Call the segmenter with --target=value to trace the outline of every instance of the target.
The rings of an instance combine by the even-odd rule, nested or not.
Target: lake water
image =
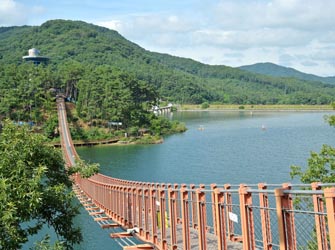
[[[176,112],[171,118],[185,122],[188,129],[185,133],[166,137],[163,144],[153,145],[103,146],[77,148],[79,155],[87,161],[101,163],[101,173],[118,178],[151,182],[208,184],[213,183],[222,184],[226,183],[235,184],[245,183],[252,184],[261,182],[274,183],[292,182],[289,175],[291,164],[305,166],[311,151],[320,151],[322,144],[329,144],[334,146],[335,130],[324,122],[323,116],[327,114],[323,112],[260,112],[254,111],[226,112],[204,111],[200,112]],[[108,237],[108,233],[100,228],[83,208],[82,213],[76,220],[76,224],[82,228],[84,242],[75,249],[121,249]]]
[[[252,112],[204,112],[178,112],[173,115],[173,119],[177,119],[186,123],[188,131],[184,133],[166,137],[163,144],[152,145],[106,146],[86,148],[78,148],[78,152],[82,158],[88,161],[101,163],[101,173],[118,178],[133,180],[152,182],[179,183],[202,183],[206,184],[215,183],[229,183],[233,184],[266,182],[271,183],[280,183],[291,181],[289,174],[291,165],[305,165],[311,151],[319,151],[323,143],[330,144],[334,142],[335,129],[325,123],[323,117],[327,113],[315,112]]]

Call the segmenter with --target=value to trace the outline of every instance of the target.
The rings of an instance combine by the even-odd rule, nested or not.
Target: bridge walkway
[[[156,249],[152,244],[146,244],[139,240],[139,238],[132,234],[129,234],[128,237],[115,237],[118,234],[126,232],[124,228],[118,223],[114,221],[100,208],[86,195],[84,193],[76,183],[73,184],[73,189],[79,201],[84,207],[91,217],[99,224],[102,229],[110,230],[111,238],[114,234],[114,239],[123,249],[133,250],[140,249]],[[63,154],[67,167],[71,167],[75,165],[76,160],[78,160],[79,156],[76,151],[73,143],[68,125],[67,118],[66,108],[64,98],[57,98],[57,110],[58,114],[59,126],[61,142],[61,146]]]
[[[129,181],[98,174],[86,179],[77,174],[73,176],[74,182],[74,190],[84,207],[101,227],[111,231],[110,237],[115,240],[125,249],[156,249],[165,250],[169,249],[198,250],[215,249],[221,250],[232,249],[241,249],[245,250],[264,249],[268,250],[279,249],[309,249],[312,245],[313,249],[335,250],[335,183],[313,183],[309,185],[287,183],[276,185],[264,184],[248,185],[242,184],[235,186],[227,184],[223,185],[211,184],[210,186],[202,184],[196,185],[153,183]],[[59,98],[57,102],[62,149],[66,163],[70,168],[79,157],[73,145],[67,122],[64,100]]]

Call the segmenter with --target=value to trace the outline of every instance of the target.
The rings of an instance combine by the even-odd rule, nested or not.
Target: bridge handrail
[[[175,249],[189,250],[194,248],[204,250],[213,248],[227,250],[229,245],[237,249],[250,250],[261,248],[270,250],[273,246],[282,249],[298,249],[315,240],[319,249],[328,249],[335,250],[335,198],[335,185],[331,183],[293,184],[288,183],[278,184],[267,184],[263,183],[250,185],[212,184],[208,185],[156,183],[132,181],[115,178],[100,174],[85,179],[76,174],[73,178],[76,185],[107,215],[124,228],[138,228],[137,236],[143,240],[152,244],[160,250]],[[73,145],[66,118],[66,114],[64,101],[57,100],[58,113],[59,119],[63,153],[66,161],[69,166],[79,157]],[[297,230],[303,228],[310,231],[310,235],[301,236]],[[64,134],[68,134],[68,142],[63,138]],[[311,236],[314,231],[316,239]],[[307,217],[301,218],[302,213]],[[299,190],[308,188],[312,190]],[[297,204],[302,206],[302,210]],[[273,228],[275,224],[277,229]]]

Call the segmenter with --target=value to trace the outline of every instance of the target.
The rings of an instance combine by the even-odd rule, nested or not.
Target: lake
[[[334,140],[335,130],[326,123],[323,117],[327,113],[319,112],[256,112],[244,111],[226,112],[203,111],[201,112],[177,112],[171,117],[186,123],[187,132],[166,137],[163,144],[151,145],[107,146],[78,148],[78,152],[82,158],[88,161],[101,163],[101,173],[118,178],[150,182],[181,183],[202,183],[206,184],[215,183],[229,183],[233,184],[266,182],[271,183],[281,183],[291,181],[289,174],[291,165],[305,165],[311,151],[320,151],[322,144],[332,144]]]

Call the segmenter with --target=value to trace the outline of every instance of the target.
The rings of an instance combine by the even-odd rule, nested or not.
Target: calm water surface
[[[317,112],[248,112],[176,112],[172,118],[185,122],[188,129],[185,133],[166,137],[163,144],[155,145],[140,145],[85,147],[77,149],[80,157],[87,161],[100,163],[102,173],[113,177],[134,180],[152,182],[209,184],[214,183],[220,184],[229,183],[234,184],[247,183],[251,184],[260,182],[275,183],[290,182],[290,165],[306,166],[306,162],[311,151],[320,151],[322,144],[329,144],[334,146],[335,129],[325,123],[323,117],[328,113]],[[82,228],[84,239],[83,243],[75,248],[84,250],[99,249],[122,249],[108,237],[108,231],[101,230],[83,208],[82,213],[76,220],[76,224]]]
[[[177,119],[186,123],[189,130],[185,133],[166,137],[163,144],[153,145],[107,146],[84,148],[78,148],[78,152],[82,158],[88,161],[101,163],[101,173],[119,178],[141,181],[175,183],[233,183],[231,184],[264,182],[271,183],[280,183],[290,181],[289,171],[292,164],[304,166],[311,151],[319,151],[323,143],[332,144],[334,140],[335,130],[325,123],[323,117],[327,113],[260,112],[215,112],[179,112],[173,115],[173,119]]]

